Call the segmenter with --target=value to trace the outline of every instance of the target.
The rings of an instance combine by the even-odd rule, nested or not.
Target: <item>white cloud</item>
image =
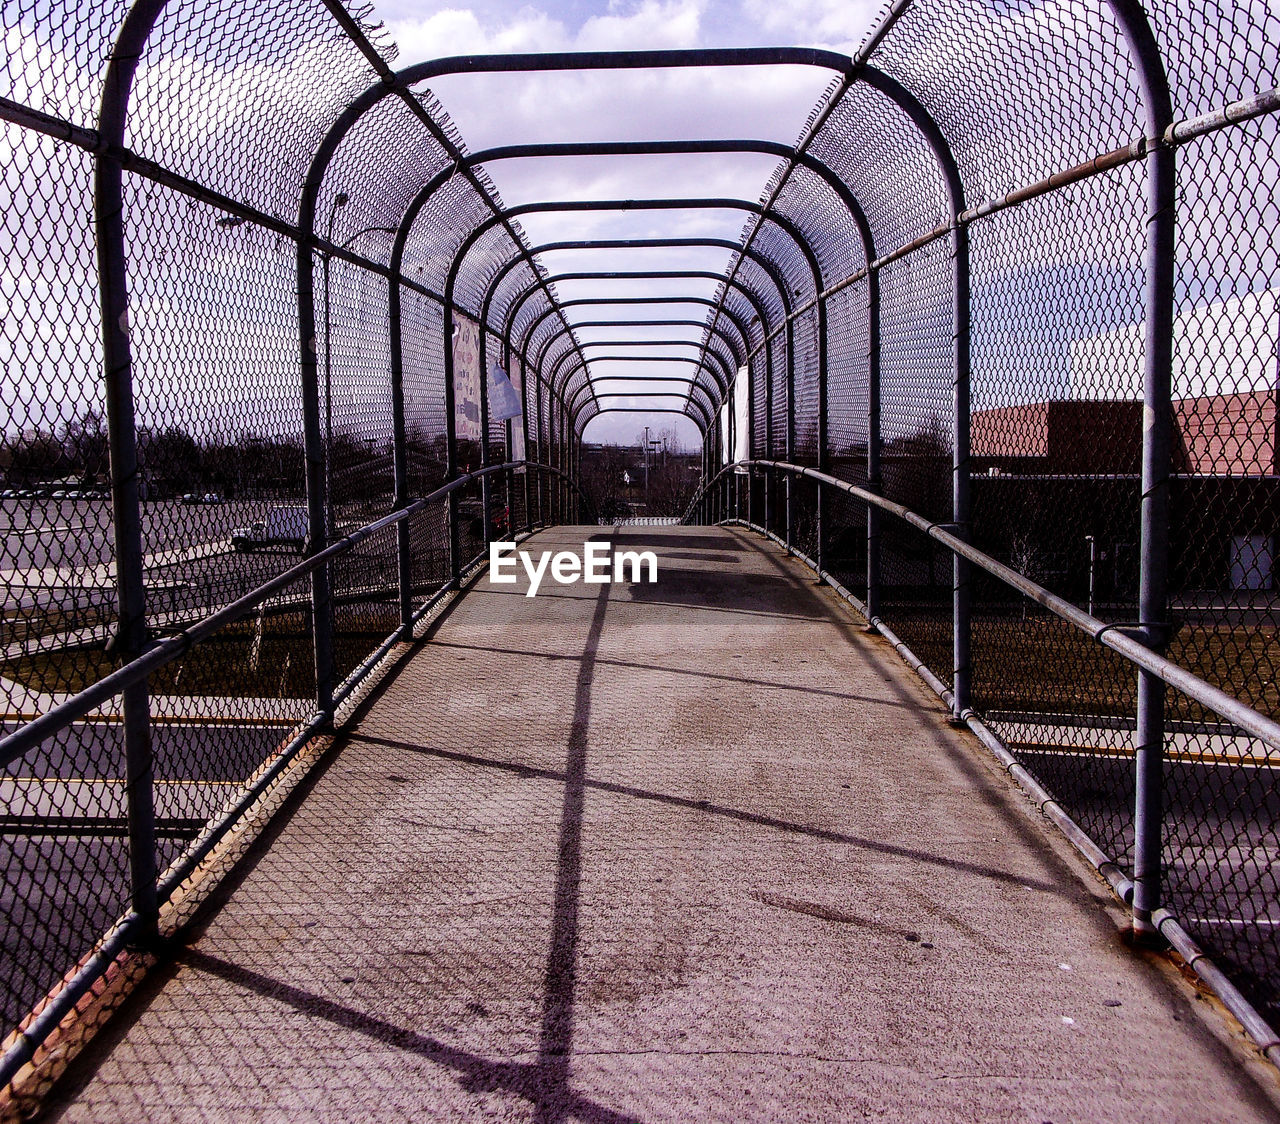
[[[774,0],[741,0],[741,17],[745,23],[781,43],[821,47],[852,53],[861,42],[877,13],[884,6],[877,0],[786,0],[785,4]]]

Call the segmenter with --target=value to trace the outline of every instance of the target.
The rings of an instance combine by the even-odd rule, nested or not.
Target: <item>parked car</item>
[[[236,551],[248,552],[263,546],[274,545],[291,545],[300,553],[304,552],[308,528],[308,512],[304,505],[275,506],[267,510],[263,518],[247,526],[233,529],[231,533],[232,546]]]

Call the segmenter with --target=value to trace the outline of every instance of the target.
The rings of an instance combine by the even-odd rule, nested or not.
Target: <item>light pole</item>
[[[646,425],[644,428],[644,495],[645,511],[647,516],[649,504],[649,431],[650,427]]]

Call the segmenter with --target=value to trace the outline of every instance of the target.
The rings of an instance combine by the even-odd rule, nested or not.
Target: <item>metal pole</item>
[[[1088,581],[1087,611],[1090,616],[1094,616],[1095,604],[1095,584],[1096,562],[1097,553],[1095,536],[1089,535],[1084,537],[1088,545],[1089,558]]]
[[[402,348],[394,345],[391,350],[390,387],[392,411],[394,504],[397,509],[407,506],[409,499],[407,444],[407,430],[404,401]],[[411,517],[397,523],[397,573],[401,629],[407,636],[412,628],[413,609],[412,600],[412,563],[410,525]],[[393,277],[388,282],[390,337],[398,345],[401,339],[402,313],[399,278]]]
[[[957,225],[953,235],[955,358],[954,408],[953,487],[952,518],[957,536],[967,542],[970,537],[970,288],[969,240],[967,226]],[[972,569],[967,559],[955,553],[953,562],[953,717],[960,721],[970,708],[971,686]]]
[[[882,408],[879,270],[872,269],[868,274],[868,405],[867,470],[868,490],[880,494],[883,490],[881,458],[882,444]],[[880,616],[882,549],[880,508],[868,504],[866,525],[867,543],[866,574],[866,607],[868,627],[875,628],[869,623]]]
[[[650,428],[647,424],[644,428],[643,462],[644,472],[644,500],[646,517],[648,516],[649,510],[649,432]]]
[[[1144,424],[1143,428],[1139,603],[1139,636],[1147,647],[1161,652],[1168,641],[1169,498],[1172,439],[1172,347],[1176,261],[1176,167],[1174,151],[1161,142],[1173,119],[1172,101],[1162,54],[1139,0],[1109,0],[1124,33],[1140,79],[1146,112],[1146,133],[1150,147],[1145,160],[1148,187],[1145,258]],[[1139,672],[1135,740],[1135,794],[1133,922],[1135,938],[1148,942],[1160,938],[1152,917],[1161,901],[1164,731],[1166,689],[1163,681],[1144,669]]]
[[[326,253],[321,255],[324,296],[324,346],[326,434],[324,450],[324,463],[326,506],[326,545],[334,536],[332,489],[332,449],[333,443],[331,377],[331,321],[330,256]],[[333,211],[331,210],[329,226],[329,241],[332,242],[332,229]]]
[[[1140,632],[1147,646],[1162,652],[1167,643],[1169,543],[1169,479],[1172,439],[1172,350],[1176,225],[1174,152],[1161,146],[1147,156],[1149,186],[1146,322],[1139,601]],[[1146,670],[1139,672],[1135,764],[1135,838],[1133,915],[1135,936],[1154,940],[1158,935],[1151,916],[1160,907],[1162,869],[1163,765],[1166,688],[1163,681]]]
[[[526,462],[536,459],[531,454],[532,447],[530,441],[529,423],[528,368],[522,361],[521,368],[521,392],[522,406],[521,415],[518,421],[521,427],[523,438],[524,458]],[[530,481],[531,473],[526,463],[522,476],[523,508],[523,530],[530,531],[533,522],[532,503]]]
[[[333,513],[332,474],[332,458],[333,436],[331,352],[331,256],[328,252],[321,254],[324,294],[324,345],[326,425],[325,458],[325,490],[327,502],[326,543],[334,538],[335,528]],[[349,196],[343,191],[335,195],[330,210],[327,223],[327,241],[331,246],[333,242],[333,229],[337,211],[348,202]]]
[[[480,459],[481,468],[487,468],[490,463],[489,432],[489,412],[487,339],[488,333],[487,325],[482,322],[479,326],[479,345],[480,423],[481,438]],[[490,529],[492,495],[490,477],[486,474],[481,479],[482,521],[482,549],[486,551],[491,538]]]
[[[795,387],[795,345],[794,320],[789,318],[786,325],[786,370],[785,374],[786,418],[784,438],[785,460],[789,463],[794,463],[795,429],[794,393]],[[787,472],[784,481],[784,539],[786,550],[791,552],[793,544],[793,509],[792,476]]]
[[[443,310],[442,327],[444,338],[444,399],[446,446],[446,480],[451,480],[458,475],[455,388],[455,370],[454,349],[455,335],[460,327],[455,319],[452,303],[446,303]],[[456,584],[460,580],[461,562],[458,493],[457,489],[449,493],[447,505],[448,565],[450,580]]]
[[[773,374],[774,370],[772,338],[766,333],[764,350],[765,358],[765,437],[766,459],[774,459],[773,394]],[[773,482],[771,470],[765,469],[762,477],[763,491],[763,526],[767,532],[771,532],[773,527]]]
[[[818,358],[818,373],[817,466],[819,471],[827,472],[829,467],[828,434],[828,372],[826,302],[819,293],[815,309]],[[828,526],[825,490],[820,483],[817,487],[816,508],[816,551],[815,558],[820,572],[826,569],[827,561],[826,539]]]
[[[149,647],[132,364],[124,223],[123,170],[119,161],[106,154],[113,148],[123,146],[130,91],[142,47],[163,4],[139,5],[127,16],[108,67],[99,118],[103,149],[96,159],[94,205],[103,338],[105,403],[107,416],[118,619],[114,647],[125,663]],[[158,916],[153,763],[147,681],[140,680],[122,692],[131,903],[140,920],[140,937],[145,942],[155,936]]]
[[[745,391],[747,403],[747,432],[746,437],[747,459],[752,460],[755,455],[754,387],[753,366],[749,358],[745,366]],[[746,522],[751,525],[754,521],[754,478],[752,471],[748,468],[746,480],[747,500]]]

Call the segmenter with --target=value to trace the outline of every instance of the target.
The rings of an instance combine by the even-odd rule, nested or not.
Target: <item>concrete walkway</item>
[[[651,546],[661,557],[657,584],[544,586],[536,599],[482,577],[399,673],[222,894],[171,970],[158,973],[76,1069],[51,1115],[55,1120],[541,1120],[905,1121],[1262,1120],[1277,1116],[1273,1072],[1247,1058],[1216,1011],[1169,971],[1128,951],[1097,883],[967,736],[956,732],[883,642],[865,634],[799,566],[746,532],[665,527],[604,532],[620,546]],[[542,533],[526,549],[579,548],[595,528]]]

